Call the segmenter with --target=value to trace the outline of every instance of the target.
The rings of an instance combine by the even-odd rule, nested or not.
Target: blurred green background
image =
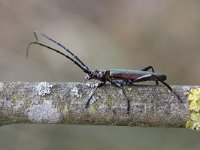
[[[125,1],[119,0],[24,0],[17,1],[5,0],[0,0],[0,81],[83,81],[84,75],[81,70],[72,63],[61,56],[37,46],[33,46],[31,51],[29,60],[25,58],[25,50],[28,43],[34,40],[33,33],[36,30],[43,32],[62,43],[76,54],[92,69],[100,68],[104,69],[115,68],[139,69],[152,64],[157,72],[161,72],[167,75],[169,84],[199,84],[200,78],[199,79],[200,70],[198,66],[200,55],[200,1],[196,0],[129,0]],[[129,149],[168,150],[168,149],[181,150],[187,149],[196,150],[200,150],[200,134],[184,129],[167,129],[119,127],[93,126],[61,125],[8,125],[0,128],[0,150],[8,150],[15,149],[20,150],[27,149],[31,150],[35,149],[39,150],[54,149],[79,149],[83,150],[94,149],[125,150]],[[48,45],[55,46],[51,44],[46,40],[42,38],[40,40]]]

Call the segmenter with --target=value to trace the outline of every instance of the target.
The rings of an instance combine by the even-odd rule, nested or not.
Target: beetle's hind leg
[[[170,85],[169,85],[165,82],[161,80],[155,76],[159,82],[160,82],[164,85],[173,93],[174,93],[174,96],[175,94],[180,103],[184,103],[183,102],[180,96],[172,89]]]
[[[148,66],[140,70],[145,71],[147,71],[151,69],[153,73],[155,72],[153,67],[152,66]],[[155,81],[156,83],[157,86],[159,84],[157,80]]]
[[[140,77],[139,77],[131,82],[130,84],[132,84],[136,82],[143,82],[148,80],[153,77],[155,81],[159,81],[160,82],[164,85],[176,96],[180,103],[182,103],[182,100],[178,94],[165,82],[161,80],[156,76],[152,74],[146,74],[148,75],[144,75]]]
[[[130,101],[126,94],[125,90],[123,86],[128,84],[127,83],[127,82],[123,80],[116,80],[114,81],[110,81],[112,85],[116,86],[117,87],[121,88],[124,95],[127,100],[127,114],[131,113],[130,112]]]

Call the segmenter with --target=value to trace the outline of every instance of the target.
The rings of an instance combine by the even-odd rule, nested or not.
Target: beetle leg
[[[120,80],[114,80],[110,81],[112,85],[119,87],[121,87],[127,84],[125,83],[128,81]]]
[[[147,70],[152,69],[152,72],[155,72],[153,67],[152,66],[148,66],[140,70],[145,71],[149,71]],[[155,83],[156,81],[156,85],[158,85],[158,81],[156,79]]]
[[[173,93],[175,94],[173,95],[177,95],[176,96],[181,104],[182,102],[183,104],[182,100],[178,94],[165,82],[161,80],[156,76],[153,77],[157,78],[157,80],[163,84]]]
[[[113,80],[111,81],[110,81],[112,85],[116,86],[117,87],[121,88],[124,95],[127,100],[127,114],[131,113],[130,112],[130,101],[126,94],[126,93],[123,87],[125,85],[127,85],[127,81],[121,80]]]
[[[135,79],[135,80],[130,81],[130,84],[135,83],[135,82],[144,82],[144,81],[149,81],[151,77],[152,78],[153,76],[152,74],[143,75],[143,76],[141,76]],[[157,80],[157,77],[155,81],[159,81]],[[152,79],[151,80],[152,80]]]
[[[181,103],[182,103],[182,101],[179,95],[165,82],[161,80],[156,76],[152,74],[149,74],[139,77],[131,82],[131,84],[136,82],[140,82],[147,81],[151,79],[152,80],[158,81],[162,83],[164,85],[173,93],[175,94],[173,95],[177,95],[176,96]]]
[[[90,102],[94,93],[97,89],[97,88],[102,87],[105,83],[106,82],[102,82],[98,83],[99,84],[95,87],[94,91],[90,94],[90,96],[87,101],[85,105],[85,108],[88,108],[90,104]]]

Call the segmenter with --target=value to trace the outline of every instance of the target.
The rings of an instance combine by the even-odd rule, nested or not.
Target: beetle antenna
[[[56,52],[57,53],[58,53],[64,56],[70,60],[76,65],[83,70],[83,72],[88,74],[91,72],[89,71],[91,70],[87,69],[81,65],[75,60],[73,59],[69,56],[63,53],[58,50],[46,45],[39,42],[30,42],[27,47],[26,52],[26,57],[28,57],[30,46],[34,44],[39,45],[46,48]]]
[[[77,56],[64,46],[58,42],[49,37],[43,33],[39,32],[40,31],[35,31],[34,34],[36,40],[38,41],[38,37],[37,34],[38,34],[44,37],[50,41],[61,47],[67,52],[75,58],[73,59],[76,59],[85,69],[89,70],[88,66],[83,63]]]

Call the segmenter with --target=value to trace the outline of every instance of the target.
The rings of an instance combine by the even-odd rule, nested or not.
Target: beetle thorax
[[[88,74],[87,74],[85,78],[88,80],[94,79],[101,80],[101,81],[104,80],[105,76],[106,76],[106,72],[108,71],[104,70],[95,70],[93,71],[92,71]]]

